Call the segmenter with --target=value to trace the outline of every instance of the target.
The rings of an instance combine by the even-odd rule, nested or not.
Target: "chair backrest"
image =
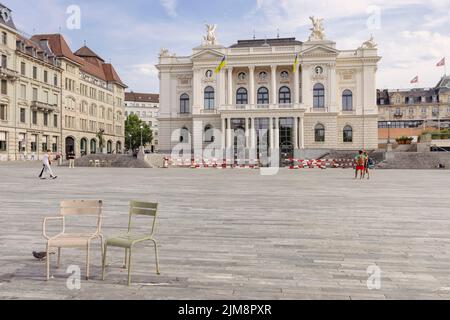
[[[132,220],[133,216],[146,216],[153,217],[152,229],[151,230],[151,236],[154,233],[158,208],[158,204],[157,203],[153,203],[137,201],[131,201],[130,203],[129,224],[128,231],[130,232],[132,228]]]
[[[60,207],[60,213],[63,217],[74,216],[97,217],[97,234],[101,231],[103,200],[69,200],[67,201],[62,201]]]

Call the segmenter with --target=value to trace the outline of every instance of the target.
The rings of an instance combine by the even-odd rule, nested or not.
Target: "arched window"
[[[204,108],[207,110],[211,110],[215,108],[215,92],[213,87],[209,86],[205,88],[204,93]]]
[[[317,124],[315,127],[315,142],[325,142],[325,129],[324,125],[321,124]]]
[[[80,143],[80,147],[81,155],[83,156],[87,155],[87,140],[86,138],[82,138]]]
[[[189,113],[190,105],[189,107],[190,101],[189,96],[186,94],[182,94],[180,97],[180,113],[183,114],[187,114]]]
[[[262,87],[258,89],[257,96],[257,104],[266,105],[264,104],[269,104],[269,92],[267,88],[266,87]]]
[[[189,131],[186,127],[182,127],[184,128],[181,128],[180,133],[180,143],[189,143]]]
[[[107,145],[107,152],[108,154],[112,154],[113,148],[112,149],[113,143],[111,140],[108,140]]]
[[[90,143],[90,153],[92,154],[96,154],[97,148],[97,141],[94,139],[92,139]]]
[[[213,127],[210,125],[206,125],[204,129],[204,142],[214,142],[215,140]]]
[[[249,104],[248,103],[248,93],[246,89],[244,88],[240,88],[237,90],[236,99],[236,104],[241,105]]]
[[[353,109],[353,96],[352,91],[348,90],[344,90],[342,96],[342,103],[343,111],[352,111]]]
[[[353,130],[351,126],[348,125],[344,127],[343,132],[343,142],[349,143],[353,142]]]
[[[325,106],[325,93],[324,86],[321,84],[319,83],[315,85],[313,89],[313,107],[316,108],[324,108]]]
[[[284,86],[280,88],[279,93],[279,103],[282,104],[290,104],[291,102],[291,92],[289,88],[285,86]]]

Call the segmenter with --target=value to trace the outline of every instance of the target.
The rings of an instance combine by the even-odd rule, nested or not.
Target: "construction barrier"
[[[216,159],[186,159],[176,158],[178,159],[165,158],[164,163],[164,168],[180,168],[203,169],[257,169],[262,168],[259,159],[252,159],[243,163],[240,162],[236,163],[234,159],[224,159],[220,160]],[[354,159],[287,159],[285,163],[287,168],[291,170],[308,169],[320,169],[324,170],[328,169],[339,168],[346,169],[351,168],[355,168],[355,164]]]

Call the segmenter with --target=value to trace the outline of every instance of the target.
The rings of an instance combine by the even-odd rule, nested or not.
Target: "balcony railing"
[[[18,72],[9,69],[4,67],[0,67],[0,78],[3,79],[15,81],[16,80],[20,77],[19,76]]]
[[[35,100],[31,102],[31,107],[32,109],[47,112],[52,112],[57,110],[57,104],[51,104],[38,101]]]
[[[244,111],[251,110],[269,110],[290,109],[299,109],[301,105],[297,105],[292,103],[289,103],[285,104],[259,104],[251,105],[247,104],[225,105],[224,105],[220,107],[220,111],[237,111],[246,110]]]

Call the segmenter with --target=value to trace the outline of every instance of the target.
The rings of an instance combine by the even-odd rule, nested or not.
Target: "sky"
[[[449,74],[450,70],[450,0],[309,0],[113,0],[0,0],[5,5],[13,10],[13,18],[18,29],[29,35],[37,33],[63,33],[74,52],[86,42],[89,47],[106,61],[113,63],[120,76],[132,91],[158,93],[159,89],[158,73],[155,67],[161,47],[179,56],[190,55],[194,47],[200,45],[205,31],[205,23],[218,24],[217,35],[220,43],[225,46],[231,45],[239,39],[261,38],[286,37],[294,37],[305,42],[310,34],[311,23],[308,17],[313,16],[324,18],[325,32],[327,39],[335,41],[339,50],[356,49],[373,34],[382,57],[377,74],[377,88],[411,88],[410,80],[419,75],[419,87],[434,87],[446,70],[435,66],[446,55]],[[76,5],[80,10],[79,28],[73,28],[73,13],[71,5]]]

